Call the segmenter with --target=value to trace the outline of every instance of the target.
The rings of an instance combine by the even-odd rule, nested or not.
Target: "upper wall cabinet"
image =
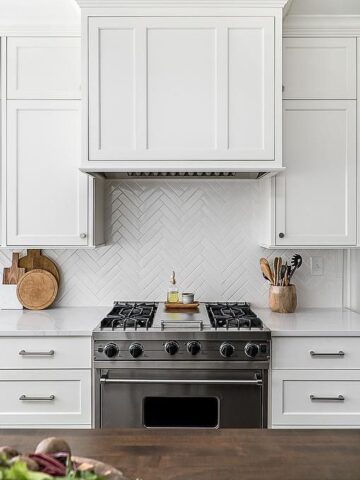
[[[284,64],[283,73],[284,99],[356,99],[357,92],[356,77],[356,38],[285,38],[283,44],[283,52]]]
[[[81,95],[81,43],[79,38],[53,37],[16,37],[7,39],[7,99],[79,99]]]
[[[89,161],[124,160],[195,160],[218,159],[275,161],[274,100],[274,17],[220,18],[189,17],[185,18],[94,17],[89,19]]]

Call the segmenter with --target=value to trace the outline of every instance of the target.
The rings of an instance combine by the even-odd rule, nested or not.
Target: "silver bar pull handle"
[[[51,350],[47,352],[40,352],[32,351],[33,352],[22,350],[18,352],[20,356],[54,356],[55,352],[54,350]]]
[[[345,355],[345,353],[341,350],[337,352],[318,352],[310,351],[310,355],[313,357],[322,357],[326,356],[335,357],[344,357]]]
[[[199,330],[203,330],[203,321],[195,320],[178,320],[174,321],[162,321],[161,324],[161,330],[163,330],[166,328],[179,328],[177,327],[182,326],[185,328],[189,326],[193,326],[198,325],[199,329]]]
[[[339,401],[341,402],[345,400],[344,396],[343,395],[333,396],[320,396],[310,395],[311,402],[312,401]]]
[[[19,400],[24,401],[53,401],[55,398],[55,396],[53,395],[42,397],[29,396],[25,395],[21,395],[19,398]]]
[[[213,385],[262,385],[262,379],[246,380],[219,380],[177,379],[132,379],[108,378],[105,376],[100,377],[100,383],[127,384],[175,384],[187,384],[202,385],[206,384]]]

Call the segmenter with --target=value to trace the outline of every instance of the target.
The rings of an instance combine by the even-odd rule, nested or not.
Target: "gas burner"
[[[157,303],[151,302],[114,302],[114,306],[107,316],[101,321],[100,330],[109,329],[113,330],[121,328],[125,330],[129,328],[133,328],[137,331],[137,328],[144,328],[147,330],[152,326],[157,308]]]
[[[219,328],[236,328],[237,330],[244,329],[258,329],[262,330],[264,328],[262,322],[250,308],[249,303],[233,303],[227,302],[225,303],[212,303],[206,304],[206,306],[211,325],[216,330]]]

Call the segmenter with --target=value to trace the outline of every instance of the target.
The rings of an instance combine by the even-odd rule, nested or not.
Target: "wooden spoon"
[[[274,276],[270,266],[268,262],[265,258],[261,258],[260,261],[260,267],[263,274],[271,283],[272,284],[274,285]]]

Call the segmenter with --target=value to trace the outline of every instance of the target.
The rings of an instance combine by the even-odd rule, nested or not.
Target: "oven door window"
[[[218,398],[214,397],[145,397],[143,400],[143,422],[145,427],[152,428],[217,428],[219,425],[220,411],[220,403]]]

